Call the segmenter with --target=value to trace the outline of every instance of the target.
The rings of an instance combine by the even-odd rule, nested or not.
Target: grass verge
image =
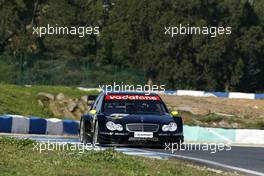
[[[160,160],[148,158],[129,156],[111,150],[101,151],[85,151],[84,153],[80,153],[77,151],[42,151],[42,153],[32,149],[36,143],[28,139],[18,139],[6,137],[0,137],[0,170],[1,176],[22,175],[145,175],[143,176],[150,175],[181,175],[185,176],[194,174],[202,176],[207,175],[227,175],[213,172],[204,167],[196,166],[186,162],[171,160]]]
[[[46,109],[41,108],[38,104],[38,101],[37,96],[39,92],[44,92],[54,94],[62,93],[71,98],[80,98],[81,96],[93,94],[97,94],[99,92],[93,91],[88,91],[90,92],[82,91],[74,87],[52,86],[34,86],[30,87],[20,86],[14,85],[0,84],[0,114],[16,114],[28,116],[37,116],[46,118],[50,117],[54,117],[54,116],[51,112]]]
[[[235,116],[225,117],[220,115],[214,114],[210,114],[202,116],[203,115],[194,115],[189,112],[181,111],[179,111],[182,116],[183,118],[184,116],[184,124],[187,125],[194,126],[213,127],[225,128],[220,125],[219,122],[224,121],[229,124],[236,123],[238,124],[238,127],[233,127],[235,128],[248,129],[264,129],[264,119],[257,119],[243,118]],[[233,128],[231,127],[225,127],[228,128]]]

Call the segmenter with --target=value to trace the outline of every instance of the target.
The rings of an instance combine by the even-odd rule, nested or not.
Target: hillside
[[[87,95],[98,94],[96,91],[83,91],[74,87],[52,86],[35,86],[29,87],[12,85],[0,84],[0,114],[15,114],[29,116],[37,116],[45,118],[54,118],[79,119],[82,114],[88,113],[89,109],[87,105]],[[229,99],[225,98],[203,97],[161,95],[170,110],[174,109],[179,111],[184,119],[184,123],[190,125],[195,125],[211,127],[236,128],[253,128],[264,129],[264,100]]]
[[[182,116],[183,116],[186,124],[195,125],[215,127],[232,128],[257,128],[264,129],[264,100],[259,100],[237,99],[220,98],[210,97],[199,97],[183,96],[179,96],[163,95],[162,98],[170,108],[180,111]]]
[[[29,87],[12,85],[0,84],[0,114],[15,114],[29,116],[37,116],[47,118],[53,117],[62,118],[73,118],[71,117],[63,116],[60,114],[53,113],[51,110],[53,109],[52,104],[47,107],[45,106],[49,95],[54,96],[54,100],[58,98],[62,99],[62,95],[64,95],[66,101],[64,105],[70,108],[71,104],[80,100],[82,96],[85,96],[89,94],[93,94],[98,93],[93,91],[89,92],[79,90],[73,87],[51,86],[35,86]],[[59,96],[55,96],[59,94]],[[60,100],[63,101],[65,100]]]

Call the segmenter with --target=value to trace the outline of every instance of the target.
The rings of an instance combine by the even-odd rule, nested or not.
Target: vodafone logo
[[[126,99],[131,100],[160,100],[160,97],[158,96],[142,95],[106,95],[105,98],[105,100],[128,100]]]

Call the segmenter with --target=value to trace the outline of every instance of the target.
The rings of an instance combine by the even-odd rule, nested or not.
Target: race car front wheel
[[[80,141],[85,144],[92,142],[92,141],[87,134],[86,130],[85,121],[83,120],[81,120],[80,127]]]
[[[98,121],[96,121],[95,124],[94,131],[93,135],[92,144],[95,146],[98,141]]]

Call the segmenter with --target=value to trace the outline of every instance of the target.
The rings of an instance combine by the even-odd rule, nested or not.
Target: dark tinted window
[[[120,97],[113,98],[105,97],[105,100],[103,109],[104,113],[109,114],[117,113],[132,114],[162,114],[166,113],[166,108],[165,108],[163,103],[158,96],[153,97],[155,96],[149,97],[150,96],[137,97],[133,97],[129,96],[124,98],[124,96],[122,97],[118,96]],[[154,98],[157,97],[157,99]]]

